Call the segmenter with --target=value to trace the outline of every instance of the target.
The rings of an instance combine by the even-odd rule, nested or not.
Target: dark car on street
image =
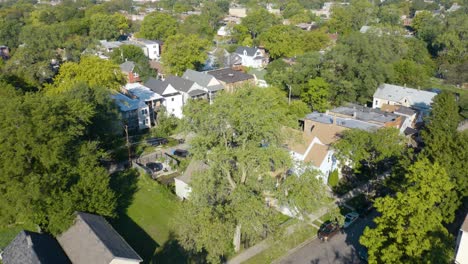
[[[168,143],[168,140],[165,138],[157,137],[155,138],[150,138],[146,139],[147,144],[151,145],[152,146],[157,146],[164,145]]]
[[[321,227],[318,232],[318,238],[323,241],[327,241],[333,236],[340,231],[340,227],[338,223],[336,222],[325,222]]]

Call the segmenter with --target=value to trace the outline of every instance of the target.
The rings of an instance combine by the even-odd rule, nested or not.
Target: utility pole
[[[126,144],[128,151],[129,166],[132,166],[131,153],[131,146],[129,140],[128,130],[128,126],[126,125],[125,124],[124,128],[126,135]]]

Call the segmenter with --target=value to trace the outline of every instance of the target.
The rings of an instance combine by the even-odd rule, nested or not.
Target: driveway
[[[284,264],[313,264],[344,263],[348,264],[363,263],[358,256],[357,250],[362,247],[359,243],[359,238],[362,234],[366,226],[371,225],[372,223],[372,219],[376,216],[376,212],[374,210],[370,215],[365,218],[360,218],[348,228],[332,237],[329,242],[323,242],[318,239],[316,239],[305,245],[288,256],[280,260],[279,263]]]

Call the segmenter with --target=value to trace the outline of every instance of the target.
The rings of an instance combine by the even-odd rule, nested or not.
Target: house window
[[[146,125],[146,120],[143,120],[143,125]]]
[[[145,114],[145,110],[143,108],[141,111],[142,116],[143,115]]]
[[[378,100],[375,100],[375,104],[378,105]]]
[[[315,125],[312,125],[310,131],[311,133],[315,127]]]
[[[174,101],[174,98],[171,98],[171,101]]]

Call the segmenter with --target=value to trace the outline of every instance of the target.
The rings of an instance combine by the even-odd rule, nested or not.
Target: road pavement
[[[372,220],[376,215],[375,211],[365,218],[360,218],[351,226],[334,236],[327,242],[323,242],[318,239],[316,239],[298,249],[289,255],[281,259],[278,263],[285,264],[332,264],[339,263],[354,264],[363,263],[358,256],[358,250],[363,248],[359,243],[359,238],[362,234],[365,227],[372,224]]]

